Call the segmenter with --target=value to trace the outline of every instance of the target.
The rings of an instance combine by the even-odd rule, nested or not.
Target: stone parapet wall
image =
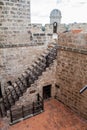
[[[57,69],[56,76],[57,82],[56,80],[57,85],[56,90],[56,98],[62,102],[66,105],[70,107],[70,108],[81,116],[87,119],[87,91],[83,92],[85,93],[80,94],[80,90],[86,85],[87,85],[87,54],[86,43],[83,42],[83,45],[79,44],[79,40],[77,43],[73,42],[70,41],[71,38],[74,37],[73,35],[69,35],[70,39],[66,38],[67,36],[68,38],[68,34],[64,34],[59,37],[59,43],[58,41],[59,46],[57,60]],[[77,38],[75,34],[75,37],[77,39],[78,39],[78,35],[77,34]],[[75,42],[75,39],[74,40]]]
[[[29,30],[33,33],[31,34],[36,33],[46,33],[44,34],[52,33],[53,35],[53,25],[51,24],[45,24],[44,26],[41,24],[29,24]],[[65,24],[59,24],[58,26],[58,30],[56,31],[61,32],[62,32],[66,30],[66,28]],[[43,30],[44,27],[44,32]]]
[[[59,24],[58,27],[57,32],[59,33],[60,32],[61,33],[62,32],[76,30],[82,30],[83,32],[87,32],[87,28],[86,30],[87,26],[87,23],[74,23],[70,24]],[[36,23],[32,24],[29,24],[29,30],[33,33],[53,33],[53,25],[51,24],[45,24],[44,26],[41,24],[36,24],[38,23],[34,24]],[[42,30],[43,26],[45,30],[44,31]]]
[[[53,26],[49,24],[47,24],[44,26],[41,24],[29,24],[30,38],[30,42],[31,40],[32,45],[41,45],[45,44],[46,45],[52,42],[53,41],[52,37],[53,33],[53,27],[52,29]]]
[[[46,45],[50,43],[52,43],[53,39],[52,38],[53,34],[51,33],[52,34],[48,33],[49,34],[43,33],[33,33],[32,38],[32,44],[35,45],[35,44],[38,45]]]
[[[80,29],[86,32],[87,32],[87,23],[70,23],[72,24],[68,24],[68,26],[69,30]]]
[[[57,31],[61,33],[62,32],[67,31],[78,30],[82,30],[83,32],[87,32],[87,23],[73,23],[71,24],[59,24],[58,26],[58,30]],[[43,31],[42,30],[42,26],[43,28],[42,24],[30,24],[29,26],[30,30],[34,33],[34,32],[37,33],[37,32],[42,33]],[[53,25],[51,24],[46,24],[44,25],[45,31],[43,32],[48,33],[53,33]]]
[[[83,32],[87,32],[87,23],[72,23],[68,24],[60,24],[58,27],[58,32],[70,31],[75,30],[82,30]]]
[[[0,44],[4,45],[13,44],[29,44],[30,38],[28,31],[28,24],[29,24],[31,20],[30,15],[30,0],[9,0],[11,1],[5,0],[1,0],[0,3]]]
[[[19,77],[26,69],[27,68],[32,64],[32,62],[36,60],[36,58],[40,56],[40,54],[41,54],[45,51],[45,47],[43,46],[27,46],[23,47],[18,47],[2,48],[0,50],[0,81],[2,86],[2,90],[6,82],[10,80],[15,81],[15,79]]]
[[[53,25],[51,24],[45,24],[45,29],[46,33],[53,33]]]
[[[29,24],[29,30],[33,33],[42,33],[43,32],[42,29],[42,24],[37,24],[33,23],[35,24]]]
[[[87,49],[87,33],[77,33],[68,32],[64,33],[60,33],[59,35],[58,44],[64,46],[73,47],[79,49],[77,48],[82,49]]]
[[[59,45],[58,48],[58,50],[66,51],[76,53],[87,55],[87,49],[81,49],[72,47],[64,46]]]

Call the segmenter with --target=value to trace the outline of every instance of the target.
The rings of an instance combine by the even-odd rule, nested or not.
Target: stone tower
[[[50,24],[52,24],[56,22],[58,24],[62,23],[61,22],[61,11],[57,9],[53,9],[50,14]]]
[[[28,31],[28,26],[31,22],[30,9],[30,0],[8,0],[10,1],[6,0],[0,0],[0,45],[5,46],[5,45],[20,44],[24,44],[29,42],[28,36],[29,38]]]
[[[18,71],[21,67],[21,65],[18,66],[18,62],[20,64],[17,60],[18,59],[22,58],[22,51],[25,50],[24,52],[26,53],[26,45],[27,47],[30,43],[29,30],[29,24],[31,23],[30,8],[30,0],[0,0],[0,80],[2,88],[5,82],[10,79],[14,79],[15,76],[16,78],[17,72],[17,67],[19,67]],[[21,70],[22,71],[23,67]],[[11,78],[12,77],[14,78]]]

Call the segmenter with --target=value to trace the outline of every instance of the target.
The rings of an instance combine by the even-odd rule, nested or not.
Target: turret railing
[[[12,125],[19,122],[20,121],[24,119],[26,119],[30,117],[34,116],[43,112],[44,110],[44,105],[42,97],[38,94],[37,95],[37,100],[30,104],[27,103],[27,104],[20,106],[17,108],[12,108],[14,109],[10,108],[9,118],[10,116],[10,125]]]

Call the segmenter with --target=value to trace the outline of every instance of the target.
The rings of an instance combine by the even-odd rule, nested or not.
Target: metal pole
[[[1,81],[0,83],[0,98],[2,98],[2,94],[1,85]]]
[[[24,106],[22,106],[22,116],[24,119]]]
[[[33,107],[33,109],[32,110],[34,115],[34,101],[32,105]]]
[[[10,108],[10,118],[11,124],[13,121],[12,112]]]
[[[81,94],[87,89],[87,85],[85,86],[80,90],[80,94]]]

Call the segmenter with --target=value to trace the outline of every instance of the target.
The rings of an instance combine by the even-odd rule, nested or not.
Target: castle
[[[10,94],[13,88],[12,85],[16,86],[15,85],[15,81],[17,81],[19,76],[20,77],[35,61],[43,54],[44,54],[44,58],[48,53],[47,48],[49,49],[48,50],[55,45],[53,38],[52,39],[53,33],[53,23],[58,21],[57,25],[58,24],[57,32],[59,36],[58,43],[56,60],[47,68],[46,69],[43,73],[27,90],[17,103],[15,101],[15,105],[16,109],[19,105],[22,105],[28,102],[30,103],[36,100],[37,94],[39,93],[41,97],[46,98],[44,99],[51,97],[55,98],[59,100],[69,107],[78,114],[86,119],[87,119],[87,92],[85,91],[83,96],[79,94],[80,89],[87,84],[87,78],[86,74],[87,68],[87,33],[86,35],[87,29],[87,23],[76,23],[65,25],[67,24],[61,24],[61,13],[60,11],[55,9],[50,15],[50,24],[45,24],[44,28],[41,24],[32,24],[31,21],[30,0],[1,0],[0,3],[0,74],[1,90],[4,95],[5,95],[5,90],[8,94],[8,87],[10,90]],[[58,17],[54,21],[54,16],[56,17],[57,12],[58,13],[59,13]],[[1,105],[0,103],[1,110],[3,105],[2,100],[1,99]],[[45,57],[43,63],[45,64],[46,60]],[[56,53],[55,51],[52,52]],[[45,90],[48,89],[47,91]]]

